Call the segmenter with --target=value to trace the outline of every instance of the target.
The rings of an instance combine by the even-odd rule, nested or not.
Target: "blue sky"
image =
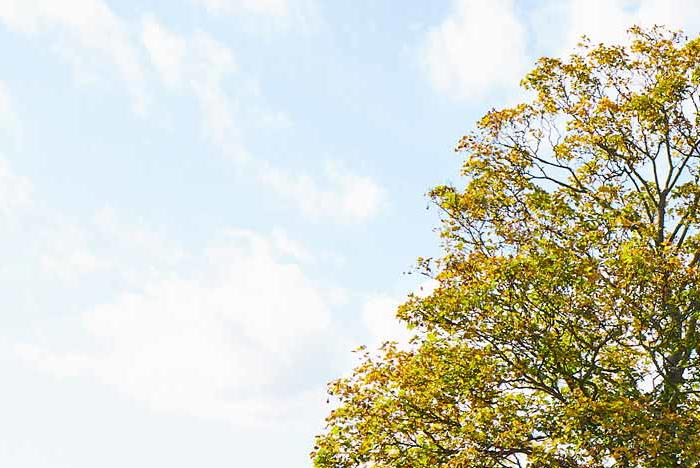
[[[406,274],[417,256],[437,255],[436,214],[423,195],[435,184],[459,181],[459,160],[451,147],[484,111],[522,99],[517,83],[539,55],[567,53],[584,32],[595,40],[620,41],[629,25],[662,23],[694,35],[700,31],[700,4],[692,0],[598,1],[571,0],[553,1],[465,0],[426,2],[283,0],[0,0],[0,271],[0,372],[4,375],[0,403],[0,465],[16,467],[303,467],[326,412],[325,383],[351,370],[353,347],[407,337],[392,312],[409,291],[428,293],[432,284]]]

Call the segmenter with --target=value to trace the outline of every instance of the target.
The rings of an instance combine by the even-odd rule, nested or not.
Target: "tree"
[[[648,29],[633,27],[628,45],[596,45],[585,39],[569,59],[542,58],[521,83],[533,96],[529,102],[487,113],[456,148],[465,154],[463,187],[438,186],[429,194],[444,215],[440,230],[444,253],[438,259],[419,259],[418,270],[440,282],[430,297],[410,297],[397,313],[417,334],[406,350],[387,342],[378,353],[366,352],[351,376],[331,383],[328,390],[338,401],[312,454],[316,467],[663,467],[700,465],[700,291],[699,274],[700,250],[700,41],[660,27]]]

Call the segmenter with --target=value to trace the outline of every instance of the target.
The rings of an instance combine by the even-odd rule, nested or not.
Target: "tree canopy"
[[[456,146],[464,156],[462,186],[437,186],[429,194],[444,215],[440,230],[443,252],[439,258],[419,260],[417,269],[440,284],[430,296],[409,298],[397,313],[417,334],[405,350],[389,342],[378,352],[366,352],[352,375],[329,384],[329,391],[338,401],[312,454],[316,467],[647,467],[698,466],[700,462],[700,286],[698,282],[700,255],[700,41],[661,27],[633,28],[625,45],[594,44],[586,39],[568,59],[542,58],[521,82],[533,98],[517,106],[488,112]]]

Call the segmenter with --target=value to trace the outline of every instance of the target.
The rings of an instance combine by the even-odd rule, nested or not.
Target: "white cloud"
[[[338,163],[328,163],[325,168],[325,174],[327,182],[327,187],[320,186],[316,180],[307,174],[286,172],[268,164],[260,164],[259,178],[262,183],[285,195],[299,206],[303,213],[312,218],[320,219],[324,218],[346,223],[364,221],[376,215],[386,203],[386,191],[372,179],[366,176],[354,174]]]
[[[85,344],[85,349],[60,349],[32,344],[18,346],[17,352],[40,368],[61,376],[91,375],[158,410],[227,419],[243,424],[271,423],[273,418],[288,416],[312,394],[318,382],[294,387],[299,372],[323,352],[326,366],[341,349],[332,327],[331,307],[335,291],[319,287],[293,260],[280,260],[288,250],[287,245],[280,246],[276,236],[264,236],[251,231],[229,230],[223,241],[210,247],[189,267],[147,279],[138,288],[124,291],[114,301],[87,309],[75,324],[82,332],[82,338],[73,341]]]
[[[141,40],[162,81],[172,89],[189,91],[196,97],[202,113],[205,133],[209,140],[226,154],[239,162],[249,160],[249,154],[244,147],[234,111],[235,105],[224,89],[224,81],[237,71],[237,65],[231,50],[204,32],[198,32],[189,37],[182,36],[169,30],[149,15],[142,22]]]
[[[127,84],[136,111],[143,112],[146,106],[147,97],[145,89],[143,72],[138,51],[131,42],[128,28],[102,0],[63,0],[59,2],[52,0],[5,0],[0,3],[0,21],[4,22],[8,28],[29,35],[60,33],[53,40],[59,44],[57,50],[65,57],[70,57],[71,64],[82,68],[92,61],[83,57],[84,52],[91,51],[105,58],[115,66]],[[85,81],[83,77],[94,72],[76,69],[76,74],[81,81]]]
[[[592,0],[588,1],[573,0],[569,1],[569,20],[568,35],[562,45],[568,49],[573,48],[579,41],[582,35],[586,35],[596,42],[622,43],[626,36],[626,30],[633,25],[634,20],[633,16],[628,10],[634,3],[624,0]]]
[[[527,64],[526,47],[527,40],[525,28],[516,16],[513,0],[495,0],[491,1],[469,0],[456,0],[453,5],[453,11],[441,24],[428,31],[420,52],[421,60],[434,87],[439,91],[457,99],[468,99],[478,97],[490,91],[515,88]]]
[[[584,34],[594,42],[623,43],[627,41],[627,29],[634,25],[649,27],[656,24],[665,25],[673,29],[683,29],[692,36],[700,32],[700,3],[690,0],[571,0],[563,1],[547,0],[526,10],[516,13],[514,0],[499,0],[488,2],[477,0],[455,0],[451,14],[441,23],[428,31],[419,52],[421,61],[434,88],[456,100],[476,98],[496,92],[512,93],[525,72],[534,65],[535,59],[542,54],[560,56],[571,53]]]
[[[640,2],[639,8],[637,12],[638,20],[642,25],[651,26],[654,24],[665,24],[674,29],[679,28],[683,28],[690,34],[696,34],[700,33],[700,4],[693,0],[645,0]]]
[[[626,30],[633,25],[648,27],[658,24],[667,26],[673,29],[683,29],[692,34],[698,34],[700,25],[700,3],[692,0],[570,0],[568,16],[568,35],[564,41],[565,51],[570,50],[579,40],[582,35],[590,37],[593,42],[623,43],[627,40]]]

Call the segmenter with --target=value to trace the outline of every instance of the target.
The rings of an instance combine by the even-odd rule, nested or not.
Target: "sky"
[[[517,83],[539,56],[568,54],[583,33],[598,41],[623,42],[629,25],[664,24],[694,36],[700,33],[700,2],[693,0],[456,0],[452,1],[190,0],[0,0],[0,318],[0,466],[20,468],[309,467],[308,454],[330,408],[325,395],[326,382],[350,372],[355,359],[351,350],[363,344],[375,349],[384,339],[406,340],[408,334],[394,318],[395,307],[411,292],[428,295],[433,283],[410,273],[417,257],[439,255],[438,214],[424,194],[438,183],[463,183],[453,146],[484,112],[525,98]]]

